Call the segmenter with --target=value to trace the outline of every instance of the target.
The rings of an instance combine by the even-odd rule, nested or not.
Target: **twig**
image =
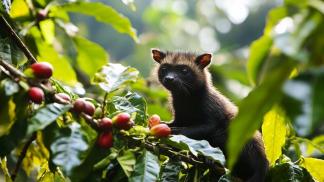
[[[23,160],[25,157],[28,149],[30,145],[36,138],[36,133],[37,132],[33,133],[29,140],[26,142],[20,154],[14,170],[11,176],[12,181],[14,181],[16,177],[21,165]]]
[[[13,66],[6,62],[2,60],[1,59],[0,57],[0,66],[1,66],[5,69],[12,75],[16,78],[24,78],[25,76],[21,71],[13,67]]]
[[[36,59],[28,49],[27,47],[16,33],[5,18],[4,16],[1,16],[0,21],[0,23],[4,25],[4,27],[9,35],[15,42],[19,48],[20,48],[31,63],[36,63],[37,61]]]
[[[105,108],[107,104],[108,92],[106,92],[104,96],[104,98],[102,106],[102,117],[106,116],[105,115],[105,110],[106,112]]]
[[[221,175],[225,174],[225,169],[220,165],[216,163],[206,163],[207,159],[205,157],[199,158],[192,156],[188,156],[172,150],[173,149],[169,147],[162,144],[154,144],[148,141],[138,140],[135,139],[130,136],[129,136],[122,134],[125,138],[126,136],[128,140],[131,140],[134,144],[138,146],[142,145],[143,146],[148,150],[156,154],[162,154],[171,158],[179,160],[193,165],[199,167],[207,168],[211,169],[216,172],[216,173]]]
[[[87,123],[95,130],[98,130],[99,129],[98,126],[97,122],[94,121],[92,117],[86,114],[82,113],[80,115],[84,118]]]

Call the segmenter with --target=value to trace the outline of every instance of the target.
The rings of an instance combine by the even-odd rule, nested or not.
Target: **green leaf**
[[[2,97],[1,93],[0,95],[1,106],[0,109],[0,136],[3,136],[4,134],[8,134],[10,127],[14,121],[16,116],[15,114],[15,110],[16,106],[12,99]]]
[[[14,104],[20,107],[15,107],[15,113],[14,122],[9,131],[8,134],[0,137],[0,157],[2,157],[9,154],[13,149],[17,147],[18,144],[22,142],[22,141],[26,135],[27,127],[27,120],[29,112],[27,108],[28,108],[28,101],[26,97],[25,93],[21,93],[14,95],[13,100]]]
[[[306,153],[306,155],[311,155],[314,151],[315,149],[320,150],[320,152],[324,153],[324,136],[323,134],[318,136],[317,136],[312,139],[312,140],[308,142]]]
[[[5,177],[5,181],[8,182],[12,182],[10,173],[9,172],[7,165],[7,160],[5,156],[4,158],[0,160],[0,166],[3,173]]]
[[[30,16],[30,12],[27,4],[26,1],[22,0],[17,0],[13,1],[10,11],[10,13],[9,13],[11,18],[16,19],[24,17],[26,17]]]
[[[286,137],[286,126],[285,115],[281,109],[281,108],[274,106],[264,117],[264,118],[262,126],[262,133],[265,149],[266,155],[270,165],[274,165],[277,159],[281,156],[282,152],[282,147],[284,146]]]
[[[324,160],[313,158],[304,158],[302,164],[303,167],[306,168],[309,173],[318,181],[324,181],[324,172],[323,174],[324,166]]]
[[[146,102],[143,97],[136,93],[128,92],[124,97],[118,96],[114,96],[109,104],[110,109],[110,113],[117,112],[115,111],[122,112],[126,112],[130,114],[136,112],[136,116],[135,121],[137,125],[147,126],[147,111]]]
[[[64,182],[69,181],[63,177],[65,176],[63,176],[57,172],[48,171],[43,174],[42,175],[37,181],[38,182]]]
[[[282,93],[281,88],[284,82],[288,77],[293,69],[294,65],[293,61],[287,60],[281,60],[281,65],[272,71],[270,75],[264,79],[264,80],[260,85],[250,92],[248,96],[242,100],[239,106],[239,112],[235,119],[230,123],[229,130],[228,150],[229,158],[229,168],[233,167],[237,157],[244,145],[248,140],[260,126],[263,117],[266,112],[279,100]],[[251,112],[251,110],[258,111],[256,112]]]
[[[267,177],[266,182],[313,182],[312,176],[303,168],[290,162],[286,163],[285,163],[277,165],[269,170]]]
[[[136,162],[136,158],[133,152],[129,150],[122,152],[122,154],[117,157],[117,160],[126,175],[126,176],[130,177],[131,174],[134,170],[134,166]]]
[[[48,127],[46,129],[44,133],[44,142],[46,146],[50,151],[50,160],[54,165],[59,166],[66,175],[70,176],[73,169],[81,164],[89,147],[85,139],[85,135],[82,130],[80,124],[74,122],[66,128],[58,128],[56,123],[54,123]]]
[[[40,29],[42,34],[42,36],[44,39],[44,40],[46,43],[51,45],[53,42],[55,38],[55,25],[53,20],[49,19],[41,21],[40,20],[39,25]]]
[[[51,63],[54,69],[53,76],[53,77],[67,84],[71,85],[75,85],[77,82],[76,75],[73,69],[68,60],[68,58],[60,54],[50,45],[43,42],[40,32],[34,27],[29,31],[36,40],[37,49],[39,54],[36,58],[40,61],[45,61]]]
[[[247,65],[247,71],[250,82],[254,85],[258,85],[260,82],[260,76],[262,72],[262,68],[264,65],[266,61],[267,56],[269,55],[272,44],[272,38],[269,36],[265,35],[253,42],[250,48],[250,54]]]
[[[159,161],[158,157],[154,155],[150,152],[145,150],[143,153],[143,154],[139,160],[137,161],[136,162],[134,170],[129,179],[129,182],[142,182],[153,181],[157,181],[159,174],[160,170]]]
[[[38,110],[34,116],[29,119],[28,124],[27,135],[31,134],[36,131],[44,129],[46,127],[56,120],[57,118],[65,113],[71,108],[72,108],[72,105],[64,105],[56,103],[51,103],[53,104],[49,104],[42,108]]]
[[[191,153],[196,156],[201,155],[208,157],[210,159],[215,161],[224,166],[225,164],[225,158],[223,152],[218,148],[211,147],[207,140],[194,140],[182,135],[174,135],[170,138],[165,140],[167,144],[177,148],[186,150],[190,150]]]
[[[93,77],[98,70],[104,65],[108,63],[108,58],[109,58],[104,48],[103,48],[99,45],[84,38],[80,37],[74,37],[73,40],[75,44],[77,51],[77,59],[78,65],[81,69],[83,71],[91,78],[93,78]]]
[[[1,36],[3,30],[0,30],[0,59],[1,59],[11,64],[15,64],[16,65],[21,58],[21,53],[20,53],[18,48],[9,37],[6,37],[2,38],[2,34]],[[4,35],[6,35],[5,33]]]
[[[120,64],[110,63],[107,65],[102,67],[101,71],[97,72],[94,81],[99,84],[100,87],[105,91],[109,93],[116,90],[122,86],[130,82],[134,82],[137,78],[139,73],[135,68],[127,67],[124,66]]]
[[[160,173],[160,177],[159,181],[162,182],[178,182],[179,180],[179,175],[181,171],[182,167],[182,166],[181,162],[177,161],[171,161],[173,160],[169,161],[165,164],[162,167]]]
[[[323,14],[324,14],[324,2],[320,0],[309,0],[307,1],[309,5],[310,6],[316,9]]]
[[[107,155],[110,155],[107,149],[103,149],[97,146],[98,145],[93,145],[88,151],[87,153],[83,155],[84,159],[84,160],[81,165],[78,166],[72,171],[72,175],[69,176],[72,182],[73,181],[87,181],[86,179],[89,178],[91,179],[93,173],[97,174],[97,172],[94,166],[104,159]],[[93,180],[88,180],[88,181],[92,181]]]
[[[58,7],[57,8],[63,11],[67,11],[72,12],[84,14],[86,15],[95,17],[97,21],[107,24],[109,24],[120,33],[126,33],[136,41],[137,41],[136,31],[135,30],[128,19],[109,6],[99,2],[77,2],[73,3],[69,3]]]

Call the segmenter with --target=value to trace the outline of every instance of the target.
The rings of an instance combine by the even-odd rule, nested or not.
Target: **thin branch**
[[[217,163],[210,160],[203,156],[204,157],[198,158],[197,157],[190,155],[192,156],[185,155],[173,150],[172,148],[162,144],[156,143],[158,144],[154,144],[148,141],[138,140],[126,135],[122,133],[121,133],[125,138],[126,136],[128,140],[132,141],[135,145],[140,146],[142,145],[144,147],[148,150],[157,155],[161,154],[170,157],[170,158],[179,160],[193,165],[199,167],[208,168],[214,171],[218,174],[222,175],[226,173],[224,167]]]
[[[29,139],[25,144],[20,154],[14,170],[11,176],[12,181],[14,181],[16,177],[22,163],[22,162],[26,155],[28,149],[31,144],[36,138],[36,133],[37,132],[33,133],[31,137]]]
[[[4,27],[9,35],[17,45],[20,48],[31,63],[36,63],[37,61],[35,57],[32,54],[27,47],[13,29],[3,15],[2,17],[1,15],[0,21],[1,25],[2,23]]]
[[[87,123],[88,124],[93,128],[93,129],[98,131],[99,129],[97,122],[95,122],[95,120],[90,116],[86,114],[82,113],[80,114],[82,118],[83,117]]]
[[[102,117],[104,117],[106,113],[105,106],[106,108],[108,96],[108,92],[106,92],[104,96],[104,98],[102,106]]]
[[[20,78],[24,78],[25,76],[21,71],[15,68],[10,64],[2,60],[1,59],[0,57],[0,66],[1,66],[5,69],[14,77],[19,79]]]

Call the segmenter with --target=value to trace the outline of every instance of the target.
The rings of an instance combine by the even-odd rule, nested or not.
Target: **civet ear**
[[[151,49],[152,55],[152,57],[156,62],[161,63],[161,60],[165,58],[166,54],[158,49]]]
[[[204,68],[208,65],[210,64],[212,56],[213,55],[209,53],[205,53],[205,54],[200,55],[196,58],[195,62],[199,67],[203,69]]]

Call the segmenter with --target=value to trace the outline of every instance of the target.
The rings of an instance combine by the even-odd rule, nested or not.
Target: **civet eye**
[[[161,69],[161,73],[166,73],[167,69],[166,67],[161,67],[160,71]]]
[[[184,68],[181,70],[183,74],[187,74],[188,73],[188,69],[186,68]]]

